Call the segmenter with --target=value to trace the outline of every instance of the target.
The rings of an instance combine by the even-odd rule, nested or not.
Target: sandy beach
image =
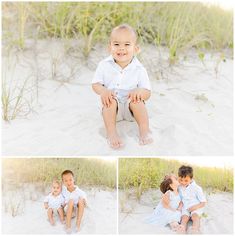
[[[33,196],[30,194],[30,198],[26,197],[29,193],[22,192],[18,192],[16,197],[12,198],[11,192],[7,192],[3,197],[2,226],[2,233],[7,234],[66,234],[64,226],[60,223],[58,218],[56,216],[56,226],[51,226],[47,219],[46,211],[43,207],[43,202],[44,198],[41,193],[35,192]],[[116,192],[111,190],[103,190],[99,188],[92,188],[85,190],[88,197],[88,207],[85,209],[84,218],[82,222],[81,229],[79,233],[84,234],[115,234],[117,226],[116,223]],[[10,204],[20,204],[18,210],[19,214],[12,218],[12,212],[8,209]],[[71,233],[75,233],[75,219],[72,222],[72,227],[74,227],[74,231]],[[14,203],[9,203],[13,200],[14,198]]]
[[[133,194],[134,193],[128,195],[123,192],[120,193],[119,198],[122,203],[119,207],[119,211],[121,211],[119,218],[119,233],[124,234],[173,234],[169,227],[159,227],[155,225],[150,225],[145,223],[144,220],[149,216],[150,216],[157,204],[160,198],[160,191],[156,190],[151,190],[146,192],[141,196],[140,201],[137,201]],[[204,216],[201,219],[201,234],[233,234],[233,194],[229,193],[221,192],[215,193],[207,194],[207,203]]]
[[[181,58],[177,65],[169,67],[166,50],[162,47],[161,59],[157,50],[151,46],[143,47],[140,59],[148,70],[152,88],[152,96],[146,104],[149,114],[150,126],[154,140],[153,144],[141,147],[138,143],[138,128],[135,122],[120,121],[117,125],[118,131],[125,145],[121,150],[112,150],[107,144],[103,122],[98,105],[100,101],[98,96],[92,91],[91,82],[96,66],[100,60],[108,55],[106,49],[100,46],[93,50],[86,65],[80,59],[64,56],[63,48],[60,43],[56,43],[43,41],[38,44],[37,55],[38,95],[38,99],[33,111],[25,117],[2,123],[2,156],[50,156],[105,155],[110,156],[129,155],[133,156],[154,155],[232,155],[233,151],[233,102],[233,60],[228,58],[217,65],[219,54],[206,54],[202,63],[194,51],[188,54],[187,59]],[[29,50],[19,55],[19,65],[15,68],[14,77],[19,74],[23,77],[29,74],[29,68],[22,61],[33,57],[33,53]],[[58,79],[51,79],[51,61],[55,52],[57,52],[57,69]],[[75,73],[67,82],[60,78],[70,73],[68,65],[73,66]],[[45,50],[47,45],[51,53]]]

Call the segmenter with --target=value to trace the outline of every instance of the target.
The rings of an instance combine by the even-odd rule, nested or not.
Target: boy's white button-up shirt
[[[198,186],[194,180],[192,180],[192,181],[187,187],[179,186],[179,192],[182,199],[184,209],[188,209],[193,206],[202,202],[206,202],[206,199],[202,189],[199,185]]]
[[[57,196],[55,196],[51,193],[45,197],[44,202],[44,203],[48,203],[49,208],[56,209],[60,208],[64,203],[64,196],[63,198],[62,194],[60,194]]]
[[[113,90],[118,98],[121,99],[127,96],[130,91],[137,88],[143,88],[148,90],[152,90],[151,89],[149,78],[146,70],[136,57],[134,57],[130,64],[129,64],[123,69],[116,63],[111,55],[106,58],[99,63],[92,81],[92,84],[99,83],[105,86],[108,90]]]
[[[84,198],[86,201],[86,196],[85,192],[78,188],[79,187],[75,185],[75,190],[71,192],[70,193],[64,185],[62,188],[62,194],[65,200],[65,204],[66,204],[70,201],[68,200],[72,200],[74,201],[74,205],[77,205],[79,200],[81,199],[79,198]]]

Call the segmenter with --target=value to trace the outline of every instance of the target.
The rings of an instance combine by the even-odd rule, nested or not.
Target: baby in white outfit
[[[57,180],[53,180],[52,184],[52,188],[50,193],[45,197],[44,202],[44,206],[47,211],[48,218],[51,225],[55,225],[55,223],[53,215],[57,213],[59,215],[61,223],[64,223],[64,213],[63,208],[65,201],[63,196],[61,192],[61,183]]]

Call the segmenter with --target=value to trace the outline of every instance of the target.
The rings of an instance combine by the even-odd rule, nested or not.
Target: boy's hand
[[[206,202],[200,202],[200,203],[189,208],[188,211],[191,212],[197,210],[197,209],[202,208],[205,206]]]
[[[190,212],[194,211],[195,210],[194,207],[191,207],[187,210]]]
[[[130,102],[136,103],[140,103],[138,102],[144,101],[144,90],[140,88],[138,88],[133,90],[128,94],[128,98],[132,101]]]
[[[45,209],[49,209],[47,208],[49,207],[47,203],[44,203],[44,204]]]
[[[102,103],[107,109],[112,103],[112,101],[115,96],[114,92],[110,90],[106,89],[100,94],[100,95],[102,102]]]

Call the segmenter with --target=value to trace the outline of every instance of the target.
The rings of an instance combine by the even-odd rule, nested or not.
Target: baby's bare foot
[[[61,224],[66,224],[65,220],[63,219],[60,220]]]
[[[108,135],[107,140],[110,147],[114,149],[118,149],[122,147],[123,146],[123,142],[122,141],[118,135],[117,133],[113,133],[113,134]]]
[[[140,131],[140,135],[139,142],[140,145],[146,145],[152,143],[153,141],[152,135],[150,131]]]
[[[55,226],[55,223],[53,219],[51,219],[49,220],[51,225],[54,226]]]

